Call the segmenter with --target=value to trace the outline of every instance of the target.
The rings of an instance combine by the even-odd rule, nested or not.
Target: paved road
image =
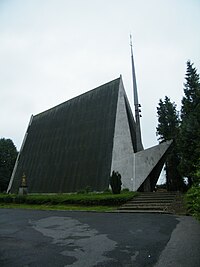
[[[58,267],[64,266],[75,267],[138,267],[148,266],[165,267],[195,267],[200,266],[200,224],[191,217],[155,214],[102,213],[80,212],[51,211],[18,210],[6,209],[0,209],[0,266],[3,267]]]

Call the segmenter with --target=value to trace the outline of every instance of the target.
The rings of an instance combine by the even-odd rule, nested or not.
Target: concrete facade
[[[128,118],[126,106],[125,102],[126,96],[122,80],[120,82],[118,99],[116,116],[113,146],[112,158],[111,172],[111,174],[113,170],[117,171],[121,174],[122,178],[122,188],[127,188],[131,189],[131,180],[133,177],[133,156],[134,150],[132,141],[131,136],[131,132],[130,127],[128,122]]]
[[[128,104],[126,93],[124,89],[122,78],[120,81],[116,115],[115,127],[114,136],[112,157],[111,174],[113,170],[117,171],[121,174],[122,178],[122,188],[127,188],[132,191],[137,191],[142,185],[143,187],[142,191],[152,191],[152,185],[156,184],[165,161],[165,157],[167,156],[167,152],[171,145],[172,141],[166,142],[144,150],[141,141],[141,137],[137,141],[137,134],[133,132],[135,138],[133,139],[131,136],[131,130],[128,117],[128,110],[126,106]],[[134,147],[134,140],[137,145]],[[134,123],[134,129],[136,129],[135,122]],[[137,150],[139,147],[139,151]]]
[[[156,183],[158,179],[164,163],[167,152],[172,142],[173,141],[166,142],[144,150],[141,142],[141,137],[138,144],[134,148],[134,143],[131,137],[131,130],[128,117],[127,100],[126,92],[125,92],[123,84],[122,79],[120,81],[116,115],[115,127],[114,136],[112,157],[111,174],[113,170],[117,171],[121,174],[122,178],[122,188],[127,188],[132,191],[137,191],[142,185],[143,187],[142,191],[152,191],[152,184]],[[139,151],[136,150],[138,147],[143,150]],[[137,139],[135,136],[135,140]]]
[[[142,151],[138,152],[134,154],[134,174],[133,176],[135,184],[134,185],[134,191],[138,190],[144,181],[146,188],[145,192],[146,191],[152,191],[150,183],[154,183],[153,182],[156,184],[165,161],[166,157],[167,157],[167,153],[172,143],[172,141],[168,141]],[[151,178],[157,180],[154,182],[154,181],[150,181]],[[150,176],[154,170],[153,177]]]

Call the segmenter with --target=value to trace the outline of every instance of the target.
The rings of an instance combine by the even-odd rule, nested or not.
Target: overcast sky
[[[125,88],[131,105],[133,101],[132,96],[131,64],[129,38],[129,34],[132,33],[135,64],[139,98],[142,108],[141,124],[144,148],[158,144],[156,135],[157,117],[156,108],[160,98],[168,96],[180,106],[181,99],[183,95],[183,86],[187,60],[190,59],[200,71],[200,0],[194,0],[0,0],[0,137],[11,138],[19,150],[31,115],[35,115],[45,110],[110,81],[122,75]]]

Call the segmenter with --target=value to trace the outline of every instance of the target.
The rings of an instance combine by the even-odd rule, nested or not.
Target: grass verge
[[[103,212],[109,211],[116,210],[118,207],[134,197],[138,193],[132,192],[122,192],[121,194],[115,195],[108,193],[99,193],[77,194],[39,194],[22,196],[13,194],[0,194],[0,208],[17,208],[30,209],[51,210],[68,210],[101,211],[105,211]]]
[[[12,203],[8,204],[0,203],[0,208],[15,209],[22,209],[41,210],[54,210],[73,211],[86,211],[105,212],[109,212],[117,210],[117,206],[86,206],[68,205],[40,205],[22,204],[16,204]]]

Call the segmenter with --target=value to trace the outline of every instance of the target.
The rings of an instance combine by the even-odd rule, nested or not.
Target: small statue
[[[26,175],[23,173],[21,181],[21,184],[19,188],[18,194],[21,195],[27,195],[28,193],[27,182]]]
[[[26,179],[26,175],[23,173],[21,185],[21,187],[27,187]]]

